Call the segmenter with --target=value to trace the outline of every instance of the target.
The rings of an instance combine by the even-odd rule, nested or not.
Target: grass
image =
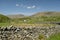
[[[40,34],[38,38],[40,40],[45,40],[46,39],[44,35],[42,34]]]
[[[42,24],[36,24],[24,23],[18,23],[13,22],[9,23],[0,23],[0,27],[5,26],[10,26],[11,25],[16,26],[20,26],[24,27],[28,26],[29,28],[29,26],[36,27],[40,26],[41,27],[54,27],[56,25],[54,24],[46,24],[40,23]]]
[[[54,34],[50,36],[51,37],[46,40],[60,40],[60,33],[56,33],[58,34]]]
[[[10,26],[9,25],[11,24],[9,23],[0,23],[0,27]]]
[[[15,22],[25,23],[24,20],[26,20],[26,23],[39,23],[44,22],[42,23],[47,22],[60,22],[60,16],[40,16],[42,17],[38,16],[40,17],[32,17],[20,18],[12,20]]]
[[[48,24],[46,23],[53,22],[60,22],[60,16],[56,16],[52,17],[54,16],[48,16],[50,17],[46,16],[33,17],[28,17],[20,18],[12,19],[7,17],[3,15],[0,15],[0,26],[8,26],[12,24],[12,25],[19,26],[30,26],[28,25],[37,26],[49,26],[47,27],[54,25],[52,24]],[[25,20],[27,21],[24,21]]]

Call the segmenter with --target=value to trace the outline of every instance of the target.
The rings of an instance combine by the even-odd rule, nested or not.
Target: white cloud
[[[33,7],[28,6],[27,8],[29,9]]]
[[[27,6],[27,9],[32,9],[37,7],[34,5],[32,6]]]
[[[33,5],[32,8],[35,8],[37,6]]]
[[[18,4],[16,4],[16,6],[21,6]]]
[[[28,6],[21,4],[16,4],[17,8],[18,6],[23,8],[32,9],[36,8],[36,5]]]

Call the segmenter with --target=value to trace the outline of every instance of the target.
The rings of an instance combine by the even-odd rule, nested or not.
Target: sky
[[[35,13],[39,12],[52,11],[58,11],[59,13],[60,9],[60,0],[0,0],[0,14],[6,14],[4,15],[14,14],[18,14],[31,15]]]

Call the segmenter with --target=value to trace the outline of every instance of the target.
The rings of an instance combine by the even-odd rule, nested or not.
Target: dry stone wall
[[[36,27],[17,27],[11,26],[13,27],[0,27],[0,40],[37,40],[37,38],[38,38],[40,34],[45,34],[43,35],[47,38],[52,34],[60,32],[60,26],[52,27],[38,27],[40,26]]]

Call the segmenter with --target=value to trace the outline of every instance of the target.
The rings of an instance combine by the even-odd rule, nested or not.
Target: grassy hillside
[[[60,16],[48,16],[50,17],[44,16],[40,16],[42,17],[29,17],[16,19],[12,20],[18,23],[40,23],[51,22],[60,22]],[[25,22],[23,21],[26,20]]]
[[[2,22],[10,22],[12,24],[13,22],[14,24],[21,24],[22,23],[24,24],[24,23],[27,23],[27,24],[41,24],[41,23],[49,23],[49,22],[60,22],[60,16],[59,16],[60,15],[60,12],[40,12],[34,15],[26,17],[26,16],[23,17],[23,15],[13,15],[12,16],[10,15],[10,16],[8,15],[8,17],[5,16],[0,14],[0,23],[4,24]],[[12,18],[10,19],[10,18]],[[9,18],[8,17],[9,17]],[[4,23],[5,24],[5,23]]]
[[[60,22],[60,15],[59,17],[60,13],[60,12],[40,12],[36,14],[31,16],[25,17],[27,16],[19,18],[15,18],[14,17],[13,22],[19,23],[40,23],[44,22],[42,23],[49,22]],[[26,22],[24,22],[24,21],[25,21]]]
[[[10,17],[9,19],[8,17],[1,14],[0,15],[0,23],[9,22],[10,21]]]
[[[60,12],[39,12],[37,13],[31,16],[34,17],[45,16],[60,16]]]

